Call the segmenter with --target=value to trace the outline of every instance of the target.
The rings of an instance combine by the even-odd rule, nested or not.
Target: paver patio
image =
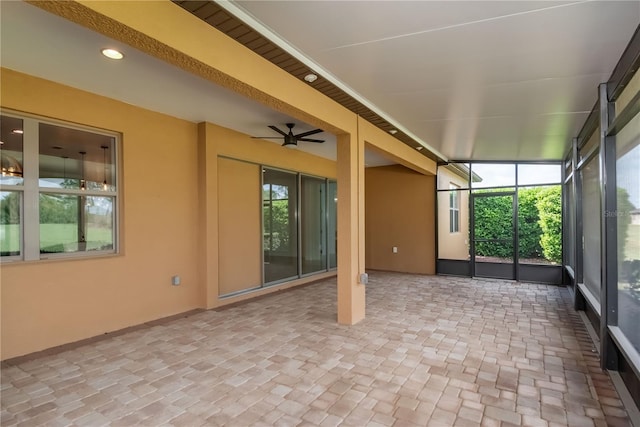
[[[626,412],[606,372],[599,370],[598,359],[580,316],[571,309],[568,292],[560,287],[504,281],[372,272],[367,290],[367,318],[353,327],[337,325],[335,278],[257,299],[225,309],[205,311],[185,317],[140,328],[56,353],[2,364],[1,425],[92,426],[226,425],[231,426],[478,426],[585,426],[630,425]]]

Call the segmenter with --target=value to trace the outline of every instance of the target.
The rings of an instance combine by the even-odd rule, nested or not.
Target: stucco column
[[[199,251],[198,263],[199,279],[201,290],[200,305],[204,308],[212,308],[218,305],[219,286],[218,281],[218,177],[217,142],[213,128],[210,123],[203,122],[198,124],[198,219],[200,232],[198,245]]]
[[[338,200],[337,204],[338,230],[338,263],[337,296],[338,324],[353,325],[365,317],[365,285],[359,283],[359,275],[364,272],[364,141],[360,141],[357,135],[349,134],[343,134],[337,136],[337,182]]]

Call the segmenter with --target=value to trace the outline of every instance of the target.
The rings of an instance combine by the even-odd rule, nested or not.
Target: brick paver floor
[[[337,325],[335,279],[276,294],[218,311],[204,311],[187,317],[119,334],[52,355],[2,365],[1,425],[156,426],[165,425],[188,426],[208,425],[251,426],[478,426],[586,426],[629,425],[627,414],[607,375],[597,367],[597,357],[579,316],[571,310],[567,290],[559,287],[501,281],[374,272],[367,287],[367,318],[353,327]]]

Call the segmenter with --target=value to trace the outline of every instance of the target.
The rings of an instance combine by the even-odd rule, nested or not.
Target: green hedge
[[[519,258],[545,258],[550,261],[557,263],[561,262],[562,253],[561,204],[561,190],[560,186],[519,189],[518,194]],[[511,239],[513,227],[513,208],[511,196],[495,196],[493,197],[479,197],[475,199],[475,239]],[[476,255],[509,258],[513,256],[512,244],[508,242],[476,242]]]

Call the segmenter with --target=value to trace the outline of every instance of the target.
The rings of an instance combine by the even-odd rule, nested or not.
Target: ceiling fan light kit
[[[271,129],[275,131],[282,136],[271,136],[251,137],[257,139],[284,139],[282,146],[289,148],[296,148],[299,141],[307,142],[320,143],[326,142],[324,140],[309,138],[306,137],[316,134],[324,131],[321,129],[317,129],[305,132],[298,134],[293,134],[292,128],[296,127],[294,123],[285,123],[289,130],[289,132],[287,133],[272,125],[268,126]]]

